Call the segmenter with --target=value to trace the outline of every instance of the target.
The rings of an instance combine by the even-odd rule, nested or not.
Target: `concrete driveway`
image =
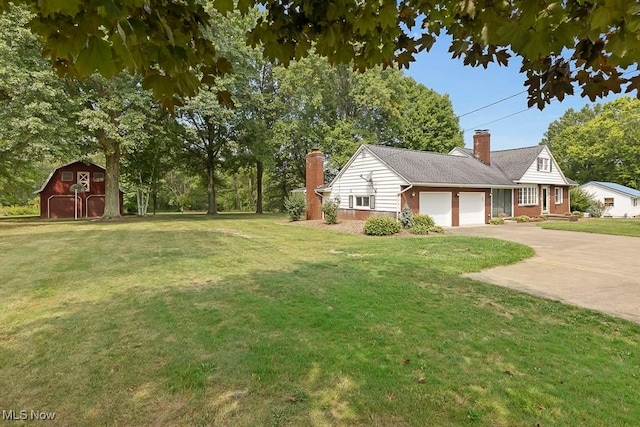
[[[462,227],[448,230],[449,234],[474,236],[493,237],[525,244],[534,248],[537,253],[534,257],[514,265],[493,268],[465,276],[478,280],[511,288],[537,295],[596,310],[640,323],[640,260],[638,255],[640,247],[640,238],[541,229],[533,224],[508,224],[499,226]]]

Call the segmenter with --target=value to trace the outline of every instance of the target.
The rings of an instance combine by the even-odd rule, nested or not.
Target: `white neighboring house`
[[[632,217],[640,215],[640,191],[632,188],[615,183],[607,182],[590,181],[578,187],[591,195],[597,200],[604,203],[605,207],[604,215],[615,217]]]

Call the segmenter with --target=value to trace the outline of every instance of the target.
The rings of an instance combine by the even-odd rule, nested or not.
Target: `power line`
[[[521,110],[488,122],[483,123],[464,130],[463,133],[471,130],[480,128],[483,126],[497,122],[516,115],[520,114],[529,110],[535,106],[531,106],[526,109]],[[458,116],[458,118],[468,115],[492,106],[502,102],[520,95],[527,92],[527,90],[525,90],[510,96],[504,98],[499,100],[492,103]],[[620,75],[621,77],[631,73],[640,71],[640,70],[636,69],[637,70],[630,70]]]
[[[466,113],[458,116],[458,118],[460,118],[482,110],[515,97],[527,92],[527,90],[524,90],[520,92],[510,96],[504,98],[489,104],[476,109]]]
[[[510,114],[494,120],[480,124],[464,130],[463,132],[467,132],[467,131],[480,128],[483,126],[497,122],[516,115],[520,114],[529,110],[535,106],[531,106],[526,109],[521,110],[517,112]]]

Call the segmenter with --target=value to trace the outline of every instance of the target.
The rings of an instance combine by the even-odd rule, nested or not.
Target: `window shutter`
[[[553,162],[550,158],[549,160],[549,172],[552,172],[552,168]]]
[[[540,171],[541,161],[539,157],[537,160],[537,171]]]
[[[349,208],[353,208],[354,204],[354,197],[353,195],[349,195]]]
[[[376,196],[372,195],[370,197],[370,209],[375,209],[375,197]]]

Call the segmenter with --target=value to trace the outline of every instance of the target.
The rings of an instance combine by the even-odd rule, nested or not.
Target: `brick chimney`
[[[490,134],[488,130],[475,130],[473,138],[473,153],[476,158],[485,164],[490,165]]]
[[[324,154],[318,149],[314,148],[306,156],[306,175],[305,179],[306,197],[306,202],[307,206],[306,211],[306,217],[308,220],[321,219],[322,215],[321,197],[315,192],[318,187],[324,185],[324,170],[323,172]]]

